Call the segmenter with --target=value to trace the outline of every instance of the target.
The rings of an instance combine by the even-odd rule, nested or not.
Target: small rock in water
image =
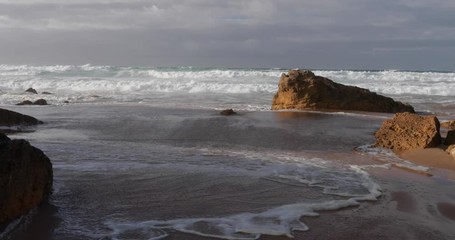
[[[62,103],[69,103],[69,101],[65,101]]]
[[[33,104],[34,105],[47,105],[47,101],[44,99],[40,99],[36,100]]]
[[[49,92],[41,92],[43,93],[41,94],[48,95],[53,94]]]
[[[238,114],[234,111],[232,110],[234,109],[225,109],[227,110],[222,110],[220,113],[221,115],[226,116]]]
[[[29,100],[24,100],[26,101],[23,101],[15,105],[33,105],[33,102]]]
[[[38,93],[35,89],[31,88],[29,88],[24,92],[35,93],[33,94],[38,94]]]

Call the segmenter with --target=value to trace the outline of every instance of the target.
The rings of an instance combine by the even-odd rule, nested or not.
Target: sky
[[[78,64],[132,66],[267,67],[326,69],[394,69],[417,70],[442,70],[455,71],[455,0],[247,0],[33,0],[0,0],[0,64],[28,64],[33,65]]]

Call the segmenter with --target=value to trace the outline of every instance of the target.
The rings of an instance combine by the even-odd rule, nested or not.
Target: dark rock
[[[19,113],[4,109],[0,109],[0,126],[19,126],[17,125],[27,126],[41,124],[42,122],[33,117],[25,115]]]
[[[39,99],[34,102],[30,101],[31,100],[26,100],[15,105],[48,105],[47,101],[44,99]]]
[[[65,101],[62,103],[69,103],[69,101]]]
[[[33,105],[47,105],[47,101],[44,99],[39,99],[34,102],[33,101]]]
[[[52,165],[50,161],[42,151],[32,146],[26,140],[11,140],[4,135],[0,133],[0,224],[6,223],[28,212],[32,209],[36,207],[51,194],[53,177]]]
[[[396,113],[393,119],[385,120],[379,130],[375,132],[376,141],[375,146],[378,147],[388,148],[398,152],[413,149],[420,149],[439,146],[441,143],[439,120],[434,116],[420,116],[416,114],[408,113]]]
[[[43,95],[49,95],[53,93],[47,92],[42,92]]]
[[[34,94],[38,94],[38,93],[35,89],[31,88],[28,88],[25,92],[33,93]]]
[[[449,131],[448,132],[446,138],[444,142],[445,145],[455,145],[455,130],[451,130]]]
[[[23,101],[15,105],[33,105],[33,102],[29,100],[24,100],[26,101]]]
[[[366,89],[352,86],[348,86],[333,82],[332,80],[320,76],[316,76],[313,72],[306,70],[290,70],[288,74],[283,74],[280,79],[278,92],[274,96],[272,104],[272,110],[289,109],[346,110],[395,113],[400,112],[415,112],[412,106],[395,101],[391,98],[379,95]]]
[[[238,114],[234,111],[232,110],[234,109],[226,109],[224,110],[223,110],[219,113],[222,115],[226,116]]]

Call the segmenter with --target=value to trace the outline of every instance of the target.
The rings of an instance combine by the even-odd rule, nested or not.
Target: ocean
[[[45,122],[30,132],[12,135],[11,138],[24,138],[45,152],[52,161],[54,169],[54,191],[49,203],[55,223],[50,227],[52,239],[190,239],[207,239],[256,239],[271,235],[291,237],[312,228],[306,222],[306,218],[312,218],[327,210],[333,211],[364,206],[380,200],[398,186],[370,169],[390,169],[392,165],[411,170],[424,171],[429,169],[401,159],[389,151],[369,147],[374,141],[373,132],[392,114],[356,112],[286,111],[270,111],[271,101],[277,90],[279,77],[287,69],[239,69],[180,67],[171,68],[92,66],[22,66],[0,65],[0,107],[31,115]],[[376,71],[356,70],[314,70],[315,74],[323,76],[343,84],[361,87],[411,104],[420,114],[435,114],[442,120],[455,118],[455,72],[380,70]],[[449,222],[433,217],[440,231],[449,236],[455,235]],[[20,101],[45,98],[50,106],[16,106]],[[233,108],[239,114],[232,116],[219,116],[219,110]],[[9,228],[14,230],[35,217],[31,214]],[[0,238],[13,239],[14,231],[5,231]],[[36,89],[40,94],[24,93],[30,87]],[[443,194],[439,197],[454,200],[455,196]],[[449,181],[441,190],[453,188]]]

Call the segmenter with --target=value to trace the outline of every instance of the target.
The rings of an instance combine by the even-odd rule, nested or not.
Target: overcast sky
[[[0,0],[0,64],[78,64],[109,65],[174,66],[242,67],[273,67],[375,69],[455,70],[455,0],[157,0]]]

